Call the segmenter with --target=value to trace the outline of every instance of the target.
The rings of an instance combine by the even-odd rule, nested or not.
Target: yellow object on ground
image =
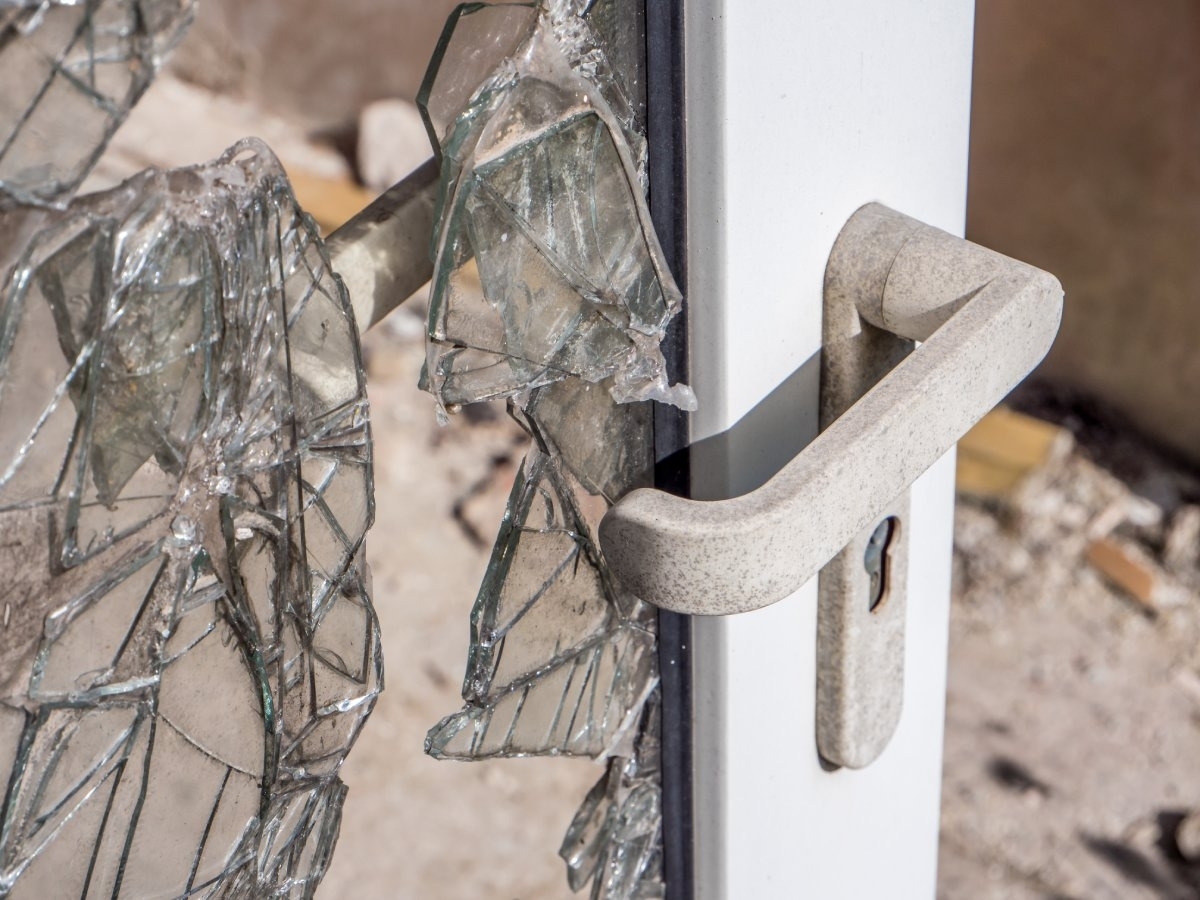
[[[1073,440],[1069,432],[1060,427],[1004,407],[998,407],[980,421],[958,444],[956,485],[959,491],[981,497],[1001,499],[1009,496],[1032,474],[1069,453]]]

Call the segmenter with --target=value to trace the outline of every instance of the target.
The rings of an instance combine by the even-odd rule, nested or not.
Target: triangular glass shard
[[[596,561],[596,551],[587,527],[552,459],[533,449],[521,469],[473,615],[471,653],[463,698],[473,702],[485,700],[501,688],[537,670],[555,648],[572,648],[612,625],[615,613],[608,601]]]
[[[612,501],[585,486],[565,462],[553,435],[571,449],[573,464],[620,495],[648,472],[648,421],[637,405],[618,405],[602,386],[591,386],[596,401],[581,412],[600,412],[598,424],[608,424],[613,438],[623,438],[622,425],[635,440],[624,444],[632,452],[642,451],[640,458],[580,456],[571,421],[550,415],[548,426],[528,410],[555,412],[584,392],[586,383],[573,379],[531,392],[526,411],[513,412],[531,431],[535,442],[519,474],[472,617],[472,641],[463,694],[470,706],[432,729],[426,747],[433,755],[454,758],[549,754],[602,756],[610,753],[628,735],[657,679],[652,610],[613,583],[595,538],[595,527]],[[619,483],[628,474],[632,483]]]
[[[633,624],[624,624],[609,632],[602,632],[585,644],[568,651],[532,675],[507,685],[505,691],[482,705],[470,707],[436,725],[426,738],[426,751],[437,758],[478,759],[540,755],[565,755],[598,758],[610,754],[635,726],[641,707],[656,683],[656,652],[653,633]]]
[[[651,257],[650,243],[639,218],[632,171],[627,170],[610,130],[596,112],[584,112],[560,122],[534,140],[523,143],[502,158],[476,166],[476,177],[491,194],[499,199],[529,237],[557,267],[568,273],[581,295],[604,307],[611,318],[644,333],[653,333],[664,327],[678,298],[667,298]]]
[[[514,406],[514,414],[531,433],[535,442],[519,473],[472,616],[472,643],[463,697],[470,702],[482,702],[561,654],[583,645],[603,633],[614,633],[626,624],[647,625],[649,607],[619,591],[605,565],[594,531],[612,500],[582,480],[586,476],[618,495],[645,481],[649,466],[649,420],[644,406],[617,404],[606,389],[573,379],[532,392],[524,413]],[[592,437],[611,438],[623,452],[585,455],[578,450],[584,442],[573,426],[596,429]],[[580,414],[579,420],[551,415],[543,421],[536,411],[556,412],[569,407]]]

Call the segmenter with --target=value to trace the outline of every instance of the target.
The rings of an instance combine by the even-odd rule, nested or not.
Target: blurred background
[[[940,879],[945,898],[1194,898],[1200,895],[1200,774],[1195,763],[1200,745],[1200,629],[1200,505],[1200,142],[1200,3],[1184,0],[1129,3],[1118,0],[978,0],[967,236],[1057,274],[1067,291],[1063,328],[1045,364],[961,446]]]
[[[978,0],[968,238],[1057,273],[1068,292],[1063,330],[1043,368],[961,445],[939,894],[947,900],[986,898],[1200,898],[1200,352],[1200,3],[1194,0]],[[430,399],[414,387],[421,360],[423,301],[417,297],[365,338],[376,439],[378,517],[368,545],[388,667],[388,688],[343,773],[350,790],[339,848],[321,898],[560,898],[569,895],[556,849],[576,807],[601,770],[585,762],[561,760],[435,763],[421,753],[424,730],[458,707],[469,611],[524,445],[523,434],[496,409],[484,408],[439,429]],[[104,187],[147,165],[172,166],[207,160],[247,133],[267,139],[289,171],[302,204],[330,231],[428,156],[428,144],[412,101],[452,1],[435,0],[202,0],[195,26],[108,151],[88,186]]]

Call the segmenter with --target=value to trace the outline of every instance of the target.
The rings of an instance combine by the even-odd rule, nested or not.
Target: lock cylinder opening
[[[872,613],[877,612],[886,600],[890,588],[891,550],[898,536],[900,524],[898,517],[890,516],[882,521],[876,528],[869,539],[865,550],[863,563],[869,579],[868,598],[868,610]]]

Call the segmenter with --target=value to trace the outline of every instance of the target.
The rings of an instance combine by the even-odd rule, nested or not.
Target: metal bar
[[[326,247],[335,270],[345,281],[361,332],[367,330],[404,302],[431,279],[434,266],[430,250],[439,177],[438,163],[431,158],[386,192],[326,239]]]

